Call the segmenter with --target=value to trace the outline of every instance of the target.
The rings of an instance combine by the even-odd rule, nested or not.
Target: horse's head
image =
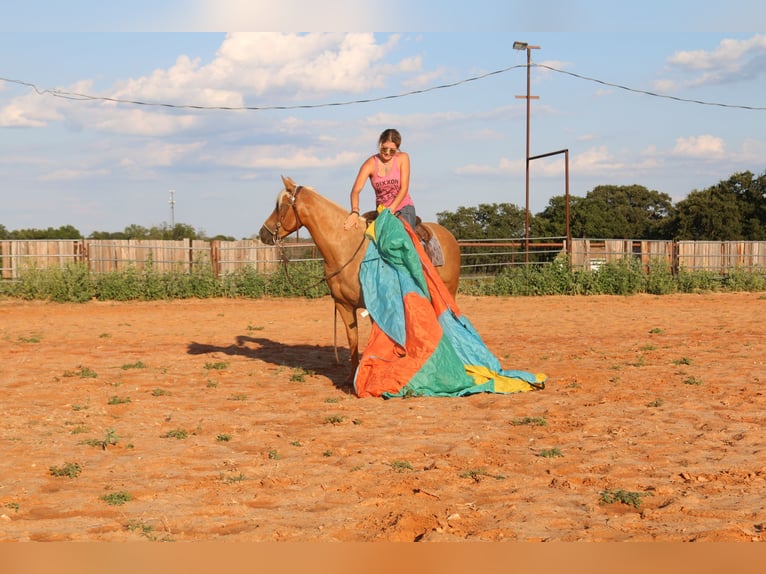
[[[301,188],[292,179],[281,176],[285,188],[278,194],[275,208],[263,224],[259,235],[262,242],[268,244],[272,245],[294,232],[302,226],[295,207],[295,203],[297,195]]]

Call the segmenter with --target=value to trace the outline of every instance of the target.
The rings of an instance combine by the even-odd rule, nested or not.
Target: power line
[[[543,64],[532,64],[532,66],[543,68],[580,79],[636,93],[648,95],[653,97],[669,99],[681,102],[720,107],[762,111],[766,110],[766,107],[761,107],[741,105],[727,104],[684,98],[662,94],[640,89],[631,88],[626,86],[609,82],[562,70]]]
[[[30,82],[0,77],[0,81],[13,83],[31,88],[39,95],[49,95],[65,99],[85,101],[100,101],[134,105],[180,109],[238,111],[263,111],[309,109],[355,105],[402,98],[455,87],[501,74],[519,68],[526,68],[526,64],[512,66],[453,82],[402,93],[372,98],[314,104],[256,106],[212,106],[185,104],[176,104],[99,96],[56,89],[42,89]],[[543,64],[531,63],[532,66],[546,69],[582,80],[649,96],[693,104],[759,111],[765,111],[766,107],[719,103],[679,97],[638,89],[559,69]]]

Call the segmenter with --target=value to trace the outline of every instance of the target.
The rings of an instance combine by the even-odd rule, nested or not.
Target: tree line
[[[206,236],[204,230],[197,230],[193,226],[182,223],[177,223],[172,226],[165,224],[156,225],[148,228],[134,224],[128,226],[122,231],[118,232],[96,231],[89,235],[87,239],[102,240],[146,239],[151,240],[166,240],[195,239],[208,240],[212,239],[227,240],[235,240],[231,236],[218,235],[211,238]],[[9,231],[4,225],[0,224],[0,239],[32,240],[37,239],[71,239],[76,240],[84,238],[78,229],[71,225],[65,225],[58,228],[37,229],[32,228]]]
[[[607,239],[711,240],[716,241],[742,240],[766,241],[766,172],[758,176],[746,171],[735,174],[704,190],[694,190],[684,199],[674,204],[668,194],[637,185],[599,185],[582,197],[570,195],[570,232],[572,237]],[[512,203],[491,203],[437,213],[437,221],[448,229],[459,239],[506,238],[525,237],[526,211]],[[130,225],[120,232],[97,231],[90,234],[89,239],[212,239],[235,240],[228,236],[206,237],[203,231],[182,222],[171,226],[163,224],[148,228],[138,225]],[[566,196],[553,196],[543,211],[530,216],[530,237],[564,237],[566,233]],[[8,230],[0,223],[0,239],[84,239],[75,227],[68,225],[57,228]]]
[[[684,199],[674,204],[669,194],[649,189],[641,185],[600,185],[588,192],[585,197],[570,196],[570,232],[572,237],[612,239],[707,240],[722,241],[737,240],[766,241],[766,172],[758,177],[746,171],[734,175],[705,190],[694,190]],[[492,203],[437,213],[437,221],[448,229],[459,239],[510,238],[525,236],[526,211],[510,203]],[[553,196],[543,211],[530,217],[530,237],[564,237],[566,233],[566,196]]]

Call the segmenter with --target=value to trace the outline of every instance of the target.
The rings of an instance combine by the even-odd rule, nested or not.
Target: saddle
[[[432,263],[436,267],[444,265],[444,260],[442,250],[438,240],[430,229],[424,224],[419,216],[416,216],[416,220],[415,233],[423,244],[424,248]],[[368,224],[376,219],[379,213],[376,210],[365,212],[362,216]]]

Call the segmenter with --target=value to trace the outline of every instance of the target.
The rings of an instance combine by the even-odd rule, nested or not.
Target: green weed
[[[637,509],[640,508],[641,502],[641,497],[649,495],[652,493],[643,492],[627,491],[620,489],[607,489],[600,494],[600,504],[609,504],[617,502],[631,506]]]
[[[132,363],[124,364],[120,367],[124,370],[135,369],[143,369],[147,368],[145,364],[141,361],[139,359],[139,361]]]
[[[74,462],[68,462],[63,465],[59,467],[55,466],[51,466],[49,469],[51,475],[57,477],[61,477],[76,478],[81,472],[81,467],[78,463]]]
[[[104,501],[110,505],[117,506],[122,505],[129,501],[133,498],[129,492],[125,491],[119,491],[115,492],[101,496],[100,499]]]
[[[86,378],[96,378],[98,377],[97,373],[93,370],[87,367],[82,366],[78,366],[77,370],[71,371],[65,371],[61,376],[69,378],[75,377]]]
[[[106,450],[108,446],[115,446],[118,442],[119,438],[114,429],[108,429],[107,433],[103,439],[89,439],[84,441],[80,444],[85,444],[87,445],[101,448],[102,450]]]
[[[552,447],[554,448],[540,450],[537,455],[538,457],[549,458],[562,457],[564,456],[558,447]]]
[[[205,370],[223,370],[227,369],[229,363],[225,362],[206,362],[204,366]]]
[[[165,434],[161,435],[161,438],[174,438],[178,440],[182,440],[188,438],[189,434],[187,430],[181,429],[175,429],[166,432]]]
[[[125,397],[113,396],[108,399],[107,404],[112,405],[126,404],[131,402],[131,401],[130,397]]]
[[[515,426],[527,425],[532,426],[547,426],[547,421],[545,417],[524,417],[520,418],[512,419],[511,424]]]
[[[398,472],[402,472],[406,470],[414,470],[410,462],[403,460],[395,460],[391,462],[390,467],[394,470]]]
[[[488,472],[485,468],[480,468],[476,469],[472,469],[462,472],[459,476],[462,478],[472,478],[476,483],[480,481],[482,477],[486,477],[493,478],[497,480],[504,480],[506,477],[503,475],[493,475]]]

